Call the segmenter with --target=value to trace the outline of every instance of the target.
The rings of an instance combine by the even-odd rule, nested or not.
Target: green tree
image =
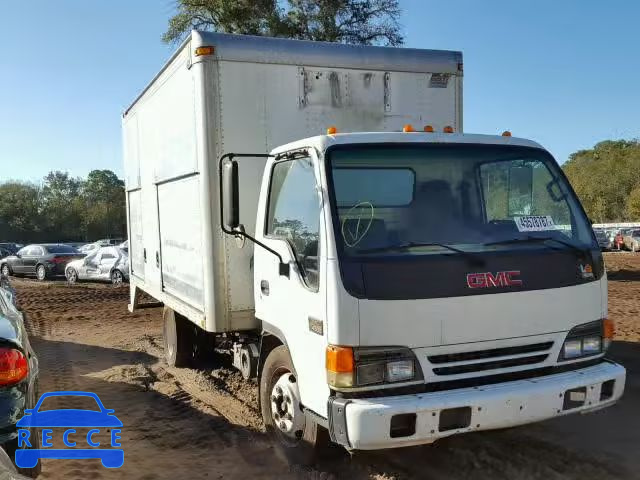
[[[163,36],[164,42],[179,42],[192,29],[312,40],[369,45],[386,45],[397,46],[403,44],[403,37],[400,31],[399,19],[401,11],[398,0],[289,0],[285,1],[271,0],[177,0],[178,12],[169,21],[168,29]]]
[[[632,216],[631,212],[627,206],[630,193],[640,185],[640,143],[636,140],[601,141],[591,149],[574,152],[563,166],[565,172],[590,217],[599,222],[633,220],[639,220],[640,218]]]
[[[640,219],[640,184],[631,191],[628,197],[626,207],[628,218],[636,221]]]
[[[85,214],[83,218],[83,228],[88,238],[94,239],[108,237],[123,237],[126,231],[126,206],[124,186],[124,182],[120,179],[111,170],[94,170],[89,173],[84,186],[83,196],[85,204]]]
[[[44,179],[41,195],[41,229],[51,240],[78,240],[82,238],[81,224],[83,211],[80,199],[83,187],[83,181],[79,178],[73,178],[67,172],[51,171]]]
[[[35,240],[41,232],[41,219],[40,212],[41,192],[39,187],[33,184],[13,181],[0,184],[0,233],[1,231],[0,240],[12,241]]]

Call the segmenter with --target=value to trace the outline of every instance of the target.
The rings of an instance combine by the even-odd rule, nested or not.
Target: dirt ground
[[[609,277],[609,315],[617,324],[617,337],[609,355],[628,369],[626,393],[621,402],[612,408],[583,416],[571,416],[510,430],[456,436],[428,446],[353,455],[336,447],[312,469],[290,468],[278,458],[264,434],[256,404],[256,387],[242,381],[239,375],[224,367],[196,370],[168,368],[161,360],[161,309],[147,309],[131,315],[127,310],[128,289],[89,284],[70,287],[62,282],[39,282],[23,279],[13,279],[21,307],[26,311],[32,341],[41,361],[40,392],[68,389],[97,392],[106,408],[112,408],[123,423],[122,442],[125,453],[125,465],[119,470],[105,470],[98,460],[44,460],[42,479],[110,478],[157,479],[279,478],[330,479],[334,478],[379,479],[431,478],[436,479],[531,479],[640,478],[640,255],[627,253],[606,254]]]

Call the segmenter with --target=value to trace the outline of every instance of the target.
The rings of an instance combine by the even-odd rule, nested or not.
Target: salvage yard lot
[[[571,416],[521,428],[453,437],[432,445],[391,451],[359,453],[352,458],[340,449],[331,449],[313,469],[289,468],[277,458],[263,431],[256,405],[256,386],[244,383],[234,371],[214,366],[198,371],[166,367],[161,360],[161,309],[150,309],[131,314],[127,311],[128,289],[89,284],[70,287],[62,282],[39,282],[23,279],[12,279],[21,307],[26,311],[31,338],[41,362],[40,391],[79,390],[97,392],[106,408],[112,408],[123,423],[122,440],[126,461],[120,470],[105,470],[98,460],[44,460],[42,478],[129,478],[133,479],[266,478],[356,478],[531,479],[640,478],[640,330],[640,255],[613,253],[605,255],[609,274],[609,316],[617,323],[617,335],[610,356],[628,369],[626,394],[615,407],[585,416]]]

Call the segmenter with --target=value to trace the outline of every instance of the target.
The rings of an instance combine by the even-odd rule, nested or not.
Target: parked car
[[[65,275],[69,283],[73,284],[79,281],[87,280],[90,281],[109,281],[118,286],[129,279],[129,259],[128,252],[122,248],[114,246],[102,247],[91,253],[84,258],[75,260],[66,265]]]
[[[0,248],[2,248],[14,254],[21,248],[21,246],[15,243],[6,242],[2,242],[1,244],[0,242]]]
[[[16,308],[14,292],[9,288],[7,278],[0,274],[0,349],[0,426],[0,445],[6,452],[13,463],[18,447],[18,428],[16,424],[24,414],[26,409],[33,408],[38,398],[38,359],[30,344],[25,326],[25,315]],[[34,478],[40,473],[41,465],[37,465],[33,468],[18,468],[17,470],[24,475]],[[33,442],[38,442],[39,433],[34,430],[31,436]]]
[[[624,236],[622,230],[620,230],[615,234],[614,241],[614,248],[618,250],[622,250],[624,245]]]
[[[608,236],[604,230],[600,229],[594,229],[595,236],[599,246],[602,250],[607,250],[611,249],[611,242]]]
[[[74,248],[63,244],[32,244],[22,248],[14,255],[4,258],[0,260],[0,271],[5,275],[35,275],[38,280],[45,280],[46,278],[64,275],[66,264],[71,261],[84,255]]]
[[[631,250],[633,252],[640,251],[640,229],[631,230],[630,232],[623,237],[624,245],[625,249]]]

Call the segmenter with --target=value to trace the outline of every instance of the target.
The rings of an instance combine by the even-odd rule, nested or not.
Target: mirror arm
[[[226,228],[223,221],[224,215],[224,203],[223,188],[222,169],[223,163],[227,160],[232,161],[235,157],[242,158],[268,158],[273,155],[262,153],[257,154],[235,153],[227,153],[220,158],[219,165],[219,169],[220,221],[221,228],[224,233],[235,236],[241,236],[250,240],[254,243],[276,256],[279,260],[279,275],[289,278],[290,274],[290,264],[284,262],[283,257],[277,252],[260,241],[241,230],[231,230]]]

